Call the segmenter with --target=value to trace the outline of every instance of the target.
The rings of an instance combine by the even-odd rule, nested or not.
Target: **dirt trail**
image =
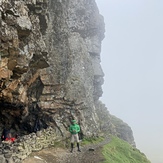
[[[87,146],[81,147],[81,152],[79,152],[77,151],[77,147],[75,147],[73,153],[69,153],[71,152],[68,150],[57,148],[50,148],[44,149],[41,151],[32,153],[28,158],[23,161],[23,163],[99,163],[105,161],[101,152],[102,146],[108,143],[109,143],[110,139],[108,138],[105,139],[105,140],[97,144],[85,145]]]

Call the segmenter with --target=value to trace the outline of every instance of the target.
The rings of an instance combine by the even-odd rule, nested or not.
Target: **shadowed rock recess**
[[[81,135],[86,136],[95,136],[102,132],[107,131],[108,133],[116,135],[129,142],[130,144],[135,145],[131,129],[128,125],[117,119],[112,117],[107,110],[104,104],[99,101],[99,97],[103,95],[101,86],[104,81],[104,75],[100,63],[101,41],[103,40],[105,31],[103,18],[99,13],[95,0],[13,0],[0,0],[0,118],[0,132],[5,127],[10,128],[12,133],[17,133],[21,136],[31,134],[34,130],[34,126],[39,121],[41,131],[50,127],[54,129],[56,137],[61,140],[69,137],[68,128],[72,119],[75,118],[81,126]]]

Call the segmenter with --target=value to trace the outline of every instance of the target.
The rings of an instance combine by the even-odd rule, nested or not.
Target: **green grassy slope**
[[[150,162],[143,153],[142,153],[137,149],[132,147],[131,145],[124,141],[116,137],[112,137],[112,138],[111,142],[103,147],[103,151],[102,152],[106,160],[102,163],[150,163]]]

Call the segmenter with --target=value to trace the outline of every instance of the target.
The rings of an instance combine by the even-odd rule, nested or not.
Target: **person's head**
[[[75,124],[76,122],[77,121],[73,119],[72,122],[72,124]]]

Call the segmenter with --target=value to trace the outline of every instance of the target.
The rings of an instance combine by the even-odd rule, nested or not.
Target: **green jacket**
[[[71,134],[78,134],[76,133],[80,132],[80,126],[77,124],[74,124],[70,125],[70,126],[69,130]]]

